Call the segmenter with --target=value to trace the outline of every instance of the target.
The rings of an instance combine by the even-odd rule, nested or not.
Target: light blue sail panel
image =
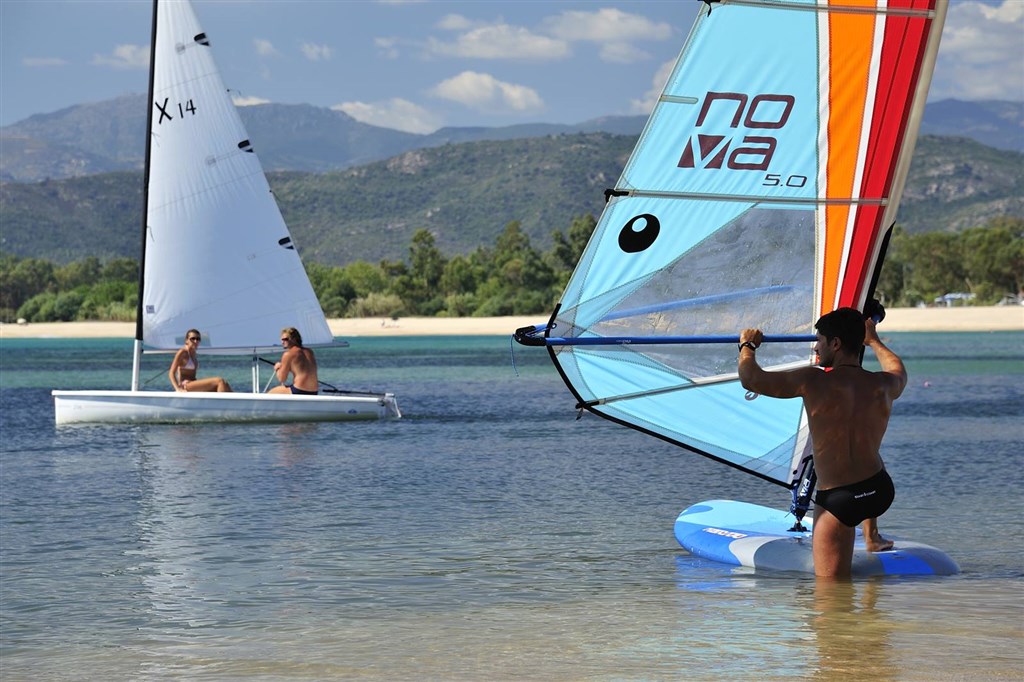
[[[817,148],[806,141],[818,139],[818,94],[817,12],[790,8],[780,2],[758,6],[713,7],[710,18],[702,11],[638,145],[620,180],[619,187],[652,191],[768,197],[774,199],[810,199],[816,196]]]
[[[662,96],[616,187],[628,195],[611,198],[567,286],[549,335],[566,338],[736,337],[743,328],[758,327],[768,334],[813,336],[815,297],[817,144],[818,132],[816,13],[775,3],[763,6],[714,6],[710,21],[704,9]],[[801,400],[747,399],[736,375],[737,350],[734,344],[558,345],[551,352],[569,386],[585,406],[601,415],[691,449],[790,488],[801,464],[809,455]],[[770,368],[813,364],[814,358],[809,342],[764,344],[757,354],[761,365]]]
[[[591,348],[559,349],[558,354],[561,369],[584,402],[594,400],[603,402],[591,408],[603,415],[673,442],[684,444],[727,463],[777,482],[788,482],[796,475],[794,460],[803,409],[800,400],[749,399],[736,378],[707,385],[696,384],[656,361],[637,347],[623,347],[601,350]]]
[[[557,336],[597,337],[705,336],[736,335],[744,327],[758,327],[776,334],[811,334],[814,305],[814,208],[647,197],[626,197],[609,204],[569,284],[556,320]],[[559,347],[554,354],[567,380],[584,402],[610,400],[592,408],[596,412],[785,485],[791,485],[795,470],[806,453],[796,450],[802,401],[746,400],[735,376],[738,350],[731,344],[689,345]],[[767,367],[814,361],[809,342],[765,344],[759,352],[759,360]],[[726,384],[665,391],[724,376],[733,379]],[[647,216],[638,231],[636,215]],[[655,225],[657,234],[644,234]]]

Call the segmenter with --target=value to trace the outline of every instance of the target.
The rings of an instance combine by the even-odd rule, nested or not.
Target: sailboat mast
[[[136,313],[136,326],[134,346],[131,391],[139,390],[142,351],[143,347],[143,297],[145,281],[146,243],[148,224],[149,185],[150,177],[154,91],[157,30],[158,0],[154,0],[151,27],[151,42],[148,91],[143,194],[141,224],[141,237],[138,288],[138,299]]]

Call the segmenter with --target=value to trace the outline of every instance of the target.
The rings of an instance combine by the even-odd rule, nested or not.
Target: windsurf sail
[[[910,163],[946,11],[946,0],[704,0],[677,62],[567,286],[548,323],[516,331],[521,344],[544,345],[580,407],[793,490],[811,456],[805,411],[800,400],[777,400],[747,395],[736,374],[738,332],[751,326],[764,330],[768,341],[757,354],[762,365],[774,369],[813,365],[813,323],[823,314],[844,305],[862,309],[871,293]]]

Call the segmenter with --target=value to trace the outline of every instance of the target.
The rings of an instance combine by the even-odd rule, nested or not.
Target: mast
[[[141,237],[138,288],[138,299],[136,313],[136,328],[134,344],[131,391],[139,391],[140,369],[143,346],[143,297],[145,282],[146,240],[147,235],[152,128],[157,33],[158,0],[153,0],[153,7],[151,27],[151,45],[148,92],[143,195],[141,223]]]

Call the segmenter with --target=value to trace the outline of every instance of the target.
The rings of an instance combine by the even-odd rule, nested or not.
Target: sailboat
[[[313,396],[260,393],[260,354],[277,350],[282,328],[297,327],[307,347],[322,347],[336,344],[248,136],[211,55],[210,43],[188,0],[156,0],[153,9],[140,278],[131,390],[53,391],[56,424],[83,423],[264,421],[339,421],[401,417],[392,393],[324,392]],[[139,390],[142,353],[170,353],[182,346],[187,328],[201,331],[204,353],[250,355],[253,361],[251,393],[193,393]]]
[[[694,505],[677,518],[676,537],[693,553],[732,564],[811,571],[809,530],[800,524],[813,484],[811,449],[803,401],[760,398],[743,390],[736,373],[738,332],[759,327],[767,334],[757,360],[769,370],[815,365],[813,324],[822,314],[846,305],[863,311],[872,298],[912,156],[948,3],[944,0],[704,0],[668,81],[615,187],[606,192],[606,207],[549,321],[514,332],[520,344],[544,346],[580,408],[788,489],[797,500],[777,517],[738,502],[709,501]],[[854,573],[956,573],[956,564],[938,549],[894,553],[858,554]],[[781,553],[765,539],[768,529],[790,545]],[[802,558],[789,551],[801,543],[808,551]]]

